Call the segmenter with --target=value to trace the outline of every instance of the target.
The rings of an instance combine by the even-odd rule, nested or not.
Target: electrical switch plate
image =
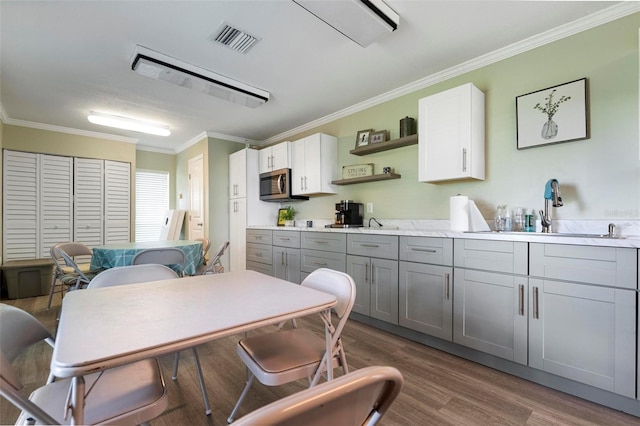
[[[367,213],[373,213],[373,203],[367,203],[366,205],[367,209]]]

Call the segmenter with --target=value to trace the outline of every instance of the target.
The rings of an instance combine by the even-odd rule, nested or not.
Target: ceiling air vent
[[[220,28],[209,37],[209,41],[220,43],[231,49],[241,53],[245,53],[259,41],[260,39],[240,29],[231,26],[225,23],[223,23]]]

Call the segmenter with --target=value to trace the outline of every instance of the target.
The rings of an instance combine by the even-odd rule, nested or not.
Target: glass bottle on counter
[[[515,211],[514,215],[513,226],[513,231],[519,232],[523,232],[524,230],[524,224],[525,216],[524,212],[522,208],[517,208]]]
[[[535,232],[535,217],[534,210],[532,209],[527,209],[525,216],[524,229],[525,232]]]
[[[509,231],[511,227],[511,215],[508,209],[507,210],[507,205],[501,204],[497,206],[497,213],[495,219],[495,229],[500,232],[505,231]]]

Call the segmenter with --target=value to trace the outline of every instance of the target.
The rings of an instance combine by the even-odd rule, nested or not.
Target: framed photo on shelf
[[[517,143],[517,149],[522,149],[551,144],[585,139],[589,139],[588,118],[587,87],[587,78],[577,80],[540,90],[516,97]]]
[[[382,130],[384,131],[379,131],[371,134],[370,137],[370,143],[373,144],[383,142],[387,140],[387,134],[388,134],[387,130]]]
[[[370,142],[370,136],[373,131],[373,129],[369,129],[365,130],[361,130],[357,132],[356,144],[355,147],[357,148],[359,147],[368,145]]]

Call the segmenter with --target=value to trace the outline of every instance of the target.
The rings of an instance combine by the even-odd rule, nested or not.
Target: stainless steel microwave
[[[308,197],[297,195],[295,197],[292,193],[291,176],[291,169],[286,168],[264,173],[259,175],[260,183],[260,199],[264,201],[280,202],[308,200]]]

